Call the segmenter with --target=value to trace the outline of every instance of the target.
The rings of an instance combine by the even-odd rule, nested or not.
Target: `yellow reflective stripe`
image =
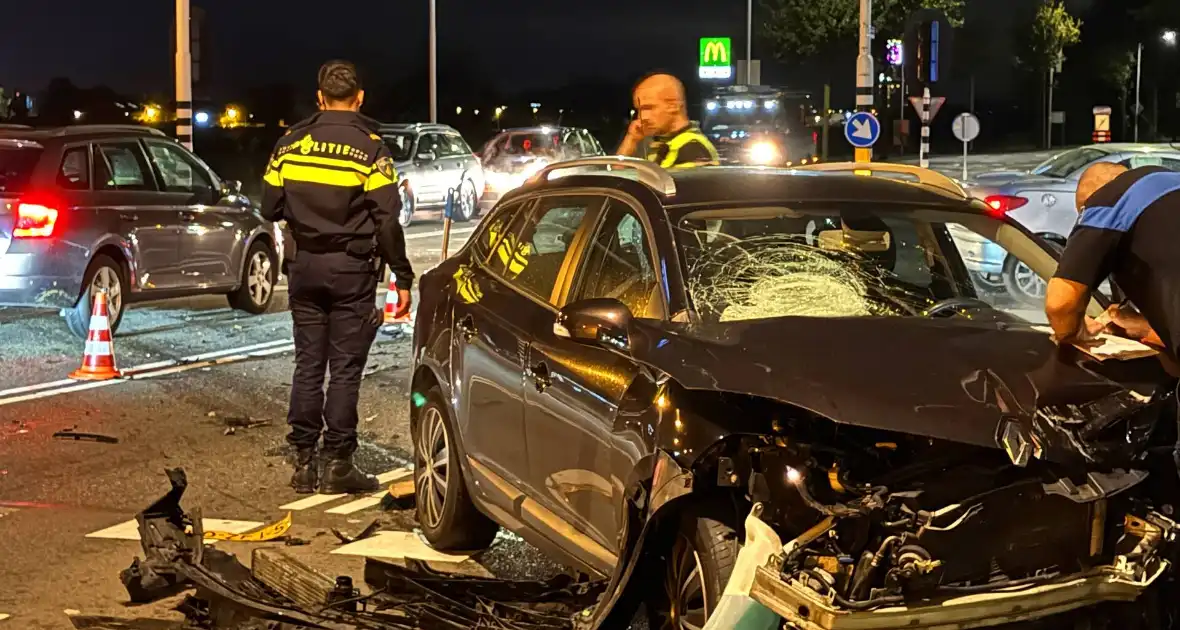
[[[370,175],[365,183],[364,191],[373,191],[396,183],[396,179],[391,179],[379,172],[375,171]]]
[[[271,164],[277,168],[284,164],[318,165],[352,169],[366,175],[370,173],[372,169],[371,165],[365,164],[351,160],[297,154],[289,153],[278,158]]]
[[[704,146],[710,155],[710,160],[709,165],[716,165],[720,163],[719,155],[711,142],[707,137],[700,133],[695,131],[686,131],[671,139],[668,143],[668,152],[661,164],[663,168],[680,167],[688,166],[684,164],[675,164],[678,157],[679,150],[686,145],[694,141],[698,142]],[[702,164],[693,164],[693,166],[698,166]]]
[[[264,182],[272,186],[279,187],[283,187],[283,180],[279,171],[270,167],[264,175]]]
[[[364,185],[367,179],[365,175],[359,173],[297,164],[288,162],[282,166],[280,175],[284,181],[296,181],[321,184],[338,187],[356,187]]]

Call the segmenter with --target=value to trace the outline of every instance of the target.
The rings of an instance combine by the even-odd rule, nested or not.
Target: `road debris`
[[[182,469],[167,471],[173,489],[137,517],[144,555],[120,574],[133,603],[148,603],[194,586],[196,590],[179,608],[192,624],[208,628],[254,627],[258,621],[343,630],[382,630],[496,628],[503,630],[565,630],[573,627],[575,615],[596,603],[605,583],[559,575],[544,581],[514,581],[437,571],[408,558],[405,568],[386,562],[367,560],[364,579],[375,591],[361,596],[349,576],[326,577],[273,550],[256,549],[254,559],[266,552],[268,561],[255,563],[264,575],[250,571],[231,554],[203,545],[199,510],[187,515],[179,505],[188,482]]]
[[[331,528],[331,532],[340,540],[342,544],[350,544],[368,538],[381,529],[380,519],[374,519],[359,533],[355,536],[349,536],[341,532],[335,528]]]
[[[101,434],[93,433],[80,432],[72,430],[64,430],[53,433],[52,437],[58,439],[80,441],[89,441],[108,444],[115,444],[119,443],[119,439],[115,437]]]
[[[288,512],[286,516],[280,520],[250,532],[240,533],[209,531],[204,532],[204,539],[234,542],[265,542],[275,540],[285,536],[292,526],[292,513]]]

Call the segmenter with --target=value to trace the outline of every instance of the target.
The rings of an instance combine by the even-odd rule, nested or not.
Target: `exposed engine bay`
[[[787,627],[811,630],[834,628],[975,628],[1041,619],[1104,602],[1133,600],[1170,572],[1176,552],[1177,523],[1170,518],[1174,509],[1148,481],[1153,473],[1146,452],[1129,468],[1067,467],[1034,458],[1018,466],[1005,451],[834,425],[820,420],[788,427],[776,420],[777,436],[743,437],[739,456],[716,458],[718,486],[746,486],[749,498],[765,510],[760,517],[788,543],[757,576],[752,596],[787,620]],[[1168,447],[1159,476],[1176,475]]]

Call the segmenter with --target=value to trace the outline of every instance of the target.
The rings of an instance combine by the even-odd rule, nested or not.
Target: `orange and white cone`
[[[412,323],[412,312],[405,315],[399,318],[395,317],[398,303],[397,300],[399,296],[395,281],[391,280],[386,296],[384,308],[384,324],[407,323]]]
[[[87,339],[81,367],[68,375],[71,379],[96,381],[118,378],[122,375],[116,367],[113,349],[113,342],[111,333],[107,294],[105,290],[95,294]]]

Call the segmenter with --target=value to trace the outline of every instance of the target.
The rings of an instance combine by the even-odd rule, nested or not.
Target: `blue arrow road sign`
[[[845,126],[845,135],[850,144],[857,148],[868,148],[874,145],[880,134],[880,125],[875,116],[867,112],[857,112],[850,117]]]

